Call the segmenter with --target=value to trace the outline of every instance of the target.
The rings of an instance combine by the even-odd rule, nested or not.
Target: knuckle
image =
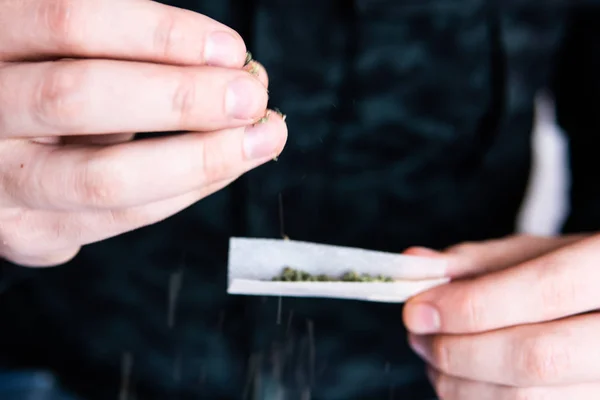
[[[486,311],[483,306],[482,302],[478,301],[478,296],[471,290],[464,290],[459,296],[457,303],[457,312],[464,324],[466,324],[465,328],[475,331],[478,331],[485,328],[485,319]]]
[[[153,50],[157,57],[167,59],[177,59],[178,51],[177,53],[178,44],[183,42],[184,36],[184,32],[179,27],[178,19],[173,12],[167,12],[159,21],[154,29],[153,46]]]
[[[79,125],[77,123],[83,111],[84,103],[80,94],[82,82],[86,73],[86,69],[74,63],[68,62],[61,62],[52,66],[40,80],[39,85],[34,94],[33,107],[33,113],[38,122],[53,129],[78,129]]]
[[[59,218],[55,218],[48,226],[47,231],[44,236],[47,243],[67,243],[71,241],[78,242],[83,233],[83,227],[75,222],[77,218],[72,214],[68,214]]]
[[[518,385],[523,387],[538,386],[555,383],[564,372],[569,370],[569,361],[568,352],[565,346],[561,346],[553,336],[541,336],[525,340],[520,347],[521,353],[518,358],[521,361],[518,363],[519,367],[516,371],[518,375],[514,378]]]
[[[202,141],[200,145],[201,147],[200,156],[202,183],[206,186],[218,182],[233,175],[233,169],[231,157],[227,157],[228,152],[224,147],[223,141],[217,140],[212,140],[208,141]]]
[[[196,86],[194,78],[190,73],[182,73],[178,83],[173,93],[172,100],[172,105],[173,111],[178,117],[179,121],[182,126],[191,126],[195,118],[194,114],[197,97]]]
[[[126,186],[123,182],[122,175],[118,173],[117,168],[112,166],[112,163],[99,160],[93,160],[87,162],[85,166],[81,171],[76,180],[74,193],[77,201],[92,207],[105,207],[118,206]]]
[[[52,0],[37,2],[36,19],[37,25],[43,27],[49,36],[50,41],[57,50],[67,54],[76,52],[85,46],[85,41],[81,40],[82,36],[79,27],[78,20],[79,2],[72,0]]]

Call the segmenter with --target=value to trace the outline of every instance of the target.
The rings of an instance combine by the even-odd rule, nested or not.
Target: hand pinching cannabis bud
[[[268,104],[268,76],[265,68],[252,59],[241,36],[232,29],[205,16],[152,1],[86,0],[0,0],[0,183],[0,258],[28,266],[50,266],[65,263],[77,254],[80,247],[164,220],[224,187],[245,173],[276,158],[282,152],[287,136],[287,125],[274,111],[264,120]],[[178,132],[182,134],[132,140],[137,132]]]

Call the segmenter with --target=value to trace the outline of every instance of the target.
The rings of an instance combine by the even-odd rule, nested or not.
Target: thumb
[[[508,268],[535,258],[583,239],[589,235],[570,235],[551,237],[524,235],[514,235],[509,237],[479,242],[468,242],[456,245],[440,252],[420,247],[408,248],[403,254],[415,256],[444,258],[447,262],[447,275],[452,278],[465,278],[484,274]]]

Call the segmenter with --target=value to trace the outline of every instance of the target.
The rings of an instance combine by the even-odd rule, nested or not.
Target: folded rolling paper
[[[230,238],[228,273],[229,275],[228,294],[272,296],[314,297],[400,303],[421,292],[448,282],[444,276],[445,262],[441,260],[360,249],[288,240],[244,238]],[[321,282],[317,281],[305,282],[273,281],[273,278],[280,275],[286,266],[315,275],[341,276],[351,271],[359,274],[380,275],[393,278],[394,282]]]

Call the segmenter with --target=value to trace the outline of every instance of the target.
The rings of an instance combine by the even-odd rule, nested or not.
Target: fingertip
[[[234,71],[232,75],[230,70],[227,74],[231,74],[231,79],[227,84],[224,100],[224,113],[229,118],[241,122],[250,123],[264,118],[269,99],[268,93],[264,86],[256,79],[245,72],[241,71]]]
[[[269,83],[269,78],[267,72],[265,68],[262,64],[255,60],[251,60],[242,68],[249,73],[254,76],[261,82],[264,87],[268,89]]]
[[[283,114],[273,110],[268,110],[265,115],[256,122],[246,128],[244,138],[244,151],[248,159],[263,162],[266,160],[275,158],[282,152],[287,140],[287,125]]]
[[[228,29],[221,29],[210,33],[207,37],[204,48],[204,60],[206,65],[211,66],[238,68],[242,67],[245,63],[247,51],[245,43],[241,36],[236,31]]]
[[[417,246],[413,246],[405,250],[403,254],[406,255],[422,257],[438,258],[443,257],[443,253],[433,250],[429,248]]]
[[[441,319],[440,312],[431,304],[420,301],[410,301],[406,303],[403,312],[403,321],[406,327],[411,333],[421,335],[438,333],[441,328]]]

